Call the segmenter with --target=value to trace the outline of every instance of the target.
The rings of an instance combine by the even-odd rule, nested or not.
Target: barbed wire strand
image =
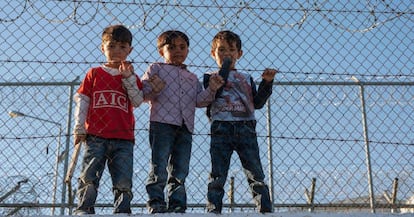
[[[292,140],[296,140],[319,141],[342,142],[347,142],[362,143],[367,142],[377,144],[386,145],[409,146],[414,146],[414,143],[397,142],[389,141],[381,141],[369,140],[367,141],[359,139],[350,139],[338,138],[334,138],[324,137],[326,138],[318,137],[305,137],[287,136],[281,135],[277,136],[257,135],[258,138],[270,138],[275,139]],[[46,135],[42,136],[40,135],[38,136],[30,136],[12,137],[2,136],[1,135],[0,140],[26,140],[47,139],[56,139],[60,136],[57,135]],[[193,133],[194,136],[211,136],[211,134],[199,133]],[[74,135],[75,134],[62,134],[61,137],[65,138],[66,137],[70,137]],[[136,129],[135,132],[140,131],[146,132],[150,130],[146,129]]]
[[[322,76],[320,75],[341,76],[346,76],[344,77],[352,76],[356,76],[366,78],[407,78],[414,77],[413,73],[408,74],[400,73],[383,75],[385,74],[376,74],[365,72],[358,73],[346,72],[312,72],[294,71],[290,71],[278,70],[278,74],[304,75],[308,76],[311,75]],[[83,65],[102,64],[105,62],[91,61],[51,61],[29,60],[12,60],[0,60],[0,63],[26,63],[47,64],[51,64],[55,65],[59,64],[68,65],[66,64]],[[218,66],[197,65],[193,64],[188,64],[187,67],[192,67],[206,69],[218,69]],[[260,73],[265,69],[255,69],[243,68],[242,70],[248,72],[256,73]],[[150,64],[154,62],[149,61],[131,61],[131,63],[138,64]]]
[[[51,23],[63,23],[71,20],[75,23],[81,25],[86,25],[93,21],[99,10],[100,3],[107,13],[120,23],[120,20],[107,9],[106,4],[131,5],[136,5],[142,8],[143,17],[140,24],[134,24],[126,25],[132,28],[143,26],[146,31],[151,31],[160,24],[167,12],[167,7],[175,7],[181,10],[190,18],[203,27],[221,29],[228,24],[237,22],[231,22],[233,19],[240,20],[239,14],[244,10],[251,11],[249,12],[263,22],[273,26],[294,28],[293,27],[297,26],[301,27],[311,12],[317,12],[333,26],[349,32],[359,32],[361,33],[368,32],[379,26],[408,14],[413,14],[412,8],[407,11],[398,11],[383,1],[378,1],[378,4],[382,3],[390,11],[374,11],[379,6],[376,5],[370,10],[365,11],[361,10],[335,10],[329,9],[323,10],[321,7],[328,1],[324,0],[320,4],[314,3],[312,8],[305,8],[304,4],[296,0],[295,2],[299,5],[299,8],[281,8],[259,7],[252,7],[250,3],[256,1],[242,1],[236,6],[222,6],[215,0],[213,2],[215,6],[209,5],[180,4],[177,0],[173,0],[173,4],[163,3],[163,0],[155,3],[133,2],[129,3],[108,1],[92,1],[88,0],[74,1],[58,1],[58,3],[74,3],[72,11],[65,19],[50,19],[38,9],[34,5],[31,0],[26,0],[20,13],[15,17],[11,19],[4,19],[0,18],[0,22],[12,22],[20,18],[28,9],[27,4],[34,10],[39,17]],[[373,18],[373,23],[365,28],[359,29],[351,29],[340,23],[336,22],[327,15],[334,12],[337,13],[369,13]],[[255,12],[256,10],[289,11],[295,11],[303,13],[300,20],[291,23],[279,24],[270,19],[265,19]],[[216,8],[222,14],[221,23],[213,24],[201,21],[188,11],[189,8]],[[90,19],[82,23],[79,20],[77,11],[82,3],[96,4],[95,11]],[[152,28],[146,28],[148,14],[157,7],[164,7],[163,14],[158,22]],[[396,15],[379,22],[376,14],[394,14]],[[232,9],[237,9],[235,13],[229,17],[221,10],[225,8]],[[152,10],[145,10],[144,5],[150,6]],[[369,1],[366,5],[369,6]]]

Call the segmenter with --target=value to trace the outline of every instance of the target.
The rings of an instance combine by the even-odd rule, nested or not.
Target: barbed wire
[[[344,10],[325,9],[328,0],[311,2],[309,0],[304,3],[295,0],[297,7],[278,8],[255,6],[255,1],[241,1],[237,4],[230,6],[224,5],[215,0],[208,5],[204,2],[199,4],[181,4],[176,0],[171,2],[167,0],[161,0],[151,3],[145,1],[123,2],[94,0],[86,0],[74,1],[62,0],[50,1],[56,4],[64,4],[72,5],[71,13],[68,13],[63,19],[50,19],[36,7],[36,0],[27,0],[20,3],[22,7],[15,17],[8,19],[4,18],[0,18],[0,22],[14,22],[30,9],[33,9],[38,16],[51,23],[63,23],[71,20],[78,25],[86,25],[96,18],[101,6],[107,15],[119,23],[123,23],[108,7],[109,4],[123,5],[128,6],[134,5],[139,7],[143,14],[142,18],[138,24],[130,24],[128,28],[135,28],[142,27],[147,31],[152,31],[158,26],[166,16],[169,7],[175,7],[188,17],[200,25],[207,28],[216,28],[220,29],[224,27],[229,23],[233,23],[241,19],[240,14],[244,11],[249,11],[249,13],[267,25],[292,28],[296,26],[301,27],[312,13],[320,13],[322,17],[334,26],[343,30],[351,32],[367,32],[395,19],[400,18],[404,15],[413,15],[413,9],[409,8],[405,11],[400,11],[392,7],[385,1],[377,1],[375,5],[370,2],[366,2],[366,10],[354,10],[350,9]],[[397,78],[414,77],[414,73],[408,73],[394,72],[387,75],[363,72],[364,73],[348,72],[316,72],[284,71],[279,70],[279,74],[303,75],[308,76],[313,75],[320,76],[324,75],[335,76],[355,76],[369,78]],[[348,13],[367,14],[372,17],[372,24],[365,28],[359,29],[351,29],[329,17],[330,13]],[[270,11],[269,14],[279,11],[290,12],[290,11],[303,13],[300,19],[291,23],[277,23],[269,19],[265,19],[261,15],[255,11]],[[193,15],[190,10],[194,8],[212,8],[218,10],[221,17],[222,22],[218,24],[203,22]],[[23,59],[19,60],[9,60],[0,60],[3,63],[27,63],[50,64],[90,64],[101,63],[94,61],[50,61],[28,60]],[[93,13],[87,13],[92,17],[81,23],[78,11],[86,2],[94,6]],[[149,15],[155,11],[159,12],[158,8],[162,8],[160,18],[153,26],[148,26]],[[249,72],[260,72],[264,69],[245,68],[241,70]],[[210,69],[215,67],[203,65],[187,65],[191,67]],[[388,15],[393,15],[381,21],[377,18],[379,14]],[[150,61],[132,61],[133,63],[144,64],[150,63]],[[236,11],[228,15],[224,9]],[[379,10],[379,4],[386,10]]]
[[[323,11],[326,13],[321,13],[322,17],[326,20],[332,25],[336,27],[345,31],[354,33],[356,32],[363,33],[368,32],[384,24],[400,17],[407,14],[408,16],[409,14],[413,15],[413,11],[411,9],[408,11],[399,11],[390,7],[390,5],[385,3],[385,1],[377,1],[379,5],[379,2],[383,2],[385,7],[391,11],[381,11],[381,12],[374,10],[379,6],[377,5],[371,6],[372,9],[365,11],[359,10],[355,11],[349,10],[332,10],[330,9],[326,10],[322,10],[319,4],[318,6],[315,2],[314,7],[315,11],[321,12]],[[349,28],[342,24],[334,21],[331,17],[330,19],[327,14],[332,13],[334,12],[337,13],[366,13],[372,16],[372,24],[365,28],[359,29],[353,29]],[[394,14],[395,16],[383,20],[379,20],[377,14]],[[367,1],[367,5],[369,5],[370,1]],[[326,2],[326,0],[325,1],[322,2]]]
[[[364,143],[366,142],[376,144],[385,145],[408,146],[414,146],[414,143],[398,142],[389,141],[385,141],[367,140],[367,141],[359,139],[332,138],[326,137],[325,138],[319,137],[305,137],[287,136],[281,135],[277,136],[259,135],[258,133],[257,138],[268,138],[286,140],[302,140],[309,141],[342,142],[346,143],[350,142],[357,143]],[[56,139],[60,136],[56,135],[47,135],[43,136],[39,135],[40,136],[28,136],[14,137],[0,136],[0,140],[26,140],[47,139]],[[193,133],[192,136],[211,136],[211,133]],[[74,134],[63,134],[59,137],[70,137],[74,136]],[[135,132],[142,131],[146,132],[150,130],[147,129],[136,129]]]
[[[248,11],[259,20],[266,24],[282,28],[286,27],[291,28],[298,26],[300,28],[311,13],[318,13],[333,26],[349,32],[359,32],[361,33],[368,32],[388,22],[392,21],[405,15],[413,15],[414,13],[412,8],[407,9],[407,11],[400,11],[392,7],[385,1],[377,1],[376,5],[371,6],[369,0],[366,4],[368,10],[355,9],[357,10],[344,10],[322,9],[328,0],[317,1],[311,4],[309,0],[305,2],[311,6],[308,8],[302,3],[296,0],[294,1],[298,6],[298,8],[278,8],[254,6],[255,1],[240,1],[237,5],[231,6],[224,6],[216,0],[212,1],[212,5],[194,4],[181,4],[176,0],[171,3],[167,0],[160,0],[154,3],[150,3],[142,1],[134,2],[97,1],[87,0],[73,1],[57,0],[55,4],[62,3],[73,4],[72,12],[62,19],[50,19],[34,5],[34,0],[25,0],[19,13],[14,18],[0,18],[0,22],[13,22],[22,17],[23,14],[29,10],[29,8],[33,9],[39,17],[51,23],[63,23],[72,20],[75,24],[82,25],[86,25],[93,21],[96,16],[99,12],[99,5],[101,5],[105,12],[115,20],[120,23],[125,23],[120,20],[108,9],[106,5],[113,4],[131,6],[131,5],[138,6],[141,10],[143,14],[142,19],[139,24],[126,25],[132,28],[143,27],[147,31],[151,31],[161,23],[167,13],[167,7],[174,7],[181,10],[188,17],[203,27],[221,29],[230,23],[238,24],[237,20],[241,22],[240,14],[244,11]],[[329,18],[329,13],[348,13],[367,14],[372,17],[372,23],[366,27],[359,29],[352,29],[338,22],[335,22],[333,18]],[[270,18],[266,19],[261,16],[255,10],[262,11],[271,10],[270,14],[277,11],[282,11],[286,12],[290,11],[303,13],[300,19],[291,23],[284,23],[280,24]],[[221,23],[215,24],[201,21],[189,11],[190,8],[212,8],[218,10],[221,15]],[[95,8],[90,18],[84,22],[80,22],[78,10],[83,3],[95,4]],[[163,12],[158,21],[151,27],[147,27],[147,19],[149,14],[158,7],[163,7]],[[387,14],[392,16],[383,20],[379,20],[377,14]],[[237,10],[229,16],[222,9],[226,9]],[[380,3],[388,10],[378,10]],[[143,6],[151,7],[149,9]]]
[[[290,71],[278,70],[278,74],[304,75],[307,76],[314,75],[319,76],[323,75],[336,76],[342,76],[349,77],[356,76],[366,78],[373,78],[371,79],[380,78],[409,78],[414,77],[414,73],[406,74],[402,73],[388,74],[376,74],[364,72],[359,73],[345,72],[316,72]],[[29,60],[13,60],[7,59],[9,60],[0,60],[0,63],[29,63],[46,64],[50,64],[57,65],[55,64],[69,65],[67,64],[82,65],[103,64],[106,62],[96,61],[51,61]],[[205,69],[218,69],[218,66],[197,65],[193,64],[187,64],[188,67],[200,68]],[[243,68],[239,70],[255,73],[260,73],[265,69]],[[131,63],[136,64],[144,64],[148,65],[154,62],[148,61],[133,61],[132,59]]]

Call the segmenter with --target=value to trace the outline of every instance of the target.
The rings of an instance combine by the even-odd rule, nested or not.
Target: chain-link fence
[[[414,194],[414,157],[413,140],[414,80],[412,74],[414,67],[413,1],[354,1],[346,2],[318,1],[131,1],[0,1],[1,48],[0,59],[0,124],[0,157],[0,207],[2,215],[60,214],[69,212],[68,190],[63,179],[73,147],[73,96],[88,69],[105,61],[104,56],[100,50],[101,30],[110,24],[122,23],[128,27],[134,35],[131,58],[137,74],[141,76],[151,62],[162,61],[156,49],[156,38],[163,31],[176,28],[190,36],[190,52],[185,63],[201,80],[203,73],[218,69],[210,55],[211,39],[220,30],[229,29],[239,34],[243,42],[243,55],[237,64],[237,69],[250,73],[258,83],[265,67],[279,68],[273,88],[273,93],[265,107],[255,113],[262,160],[275,209],[380,210],[387,212],[398,212],[403,208],[414,208],[406,203]],[[209,124],[204,109],[197,109],[189,176],[186,181],[189,212],[204,212],[210,164],[209,147]],[[144,212],[147,199],[145,184],[148,176],[150,155],[148,138],[149,112],[147,103],[134,110],[136,120],[133,183],[134,187],[133,212]],[[255,207],[237,155],[233,154],[224,200],[226,213],[235,209],[248,210]],[[100,184],[97,205],[99,212],[112,212],[112,183],[106,170]],[[80,174],[77,167],[75,178]]]

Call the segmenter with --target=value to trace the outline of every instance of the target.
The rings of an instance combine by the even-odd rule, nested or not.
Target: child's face
[[[131,52],[133,48],[130,46],[128,42],[107,41],[104,41],[101,46],[101,49],[105,56],[107,60],[107,65],[110,67],[118,67],[122,61],[125,61]]]
[[[188,46],[185,40],[180,37],[177,37],[171,41],[171,44],[167,44],[160,48],[159,51],[160,55],[164,58],[165,62],[165,63],[179,65],[183,64],[188,54],[189,50]]]
[[[216,45],[217,45],[215,49],[211,51],[211,55],[216,62],[219,67],[222,67],[223,61],[226,57],[232,58],[232,62],[230,68],[234,70],[236,62],[242,55],[242,50],[238,50],[236,45],[236,41],[229,44],[226,40],[222,40],[220,39],[216,41]]]

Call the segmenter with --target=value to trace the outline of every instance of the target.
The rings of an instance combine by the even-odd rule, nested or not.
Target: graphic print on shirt
[[[222,94],[222,98],[217,100],[220,101],[216,105],[214,109],[213,113],[226,112],[231,112],[233,116],[240,117],[246,117],[252,114],[254,110],[252,90],[245,76],[239,73],[232,73],[232,76],[230,76]]]
[[[124,93],[112,90],[104,90],[100,91],[97,91],[93,93],[93,108],[117,108],[122,110],[126,112],[128,112],[128,104],[127,97]]]

